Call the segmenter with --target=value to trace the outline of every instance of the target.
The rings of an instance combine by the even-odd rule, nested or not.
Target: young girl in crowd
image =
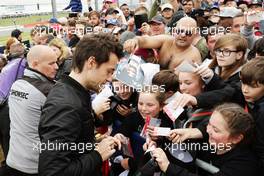
[[[234,81],[239,81],[239,77],[238,74],[241,69],[242,66],[245,62],[245,56],[247,49],[247,42],[242,36],[235,34],[228,34],[220,37],[217,41],[215,45],[214,50],[216,56],[213,60],[211,65],[210,66],[211,68],[215,68],[215,71],[221,78],[229,83],[231,83]]]
[[[179,76],[180,90],[181,93],[188,94],[193,96],[197,96],[204,92],[205,87],[205,83],[204,82],[198,74],[190,72],[179,72]],[[178,127],[180,128],[194,128],[204,123],[207,123],[209,118],[212,113],[211,110],[209,110],[201,108],[192,107],[188,107],[186,113],[185,113],[179,117],[184,118],[182,122],[184,123]]]
[[[144,87],[144,89],[139,93],[138,106],[138,111],[133,113],[127,118],[126,118],[115,136],[119,139],[124,143],[126,143],[125,140],[127,136],[130,139],[132,147],[133,145],[133,137],[135,133],[142,134],[143,136],[147,135],[147,129],[145,125],[145,124],[149,123],[150,117],[152,118],[156,118],[161,119],[161,125],[159,126],[170,126],[170,121],[167,116],[163,114],[162,109],[164,104],[165,98],[165,93],[160,91],[159,87],[155,86],[150,86],[148,87]],[[143,151],[142,149],[144,141],[143,143],[139,144],[142,151],[140,152],[137,151],[137,155],[134,154],[134,158],[126,158],[121,161],[121,164],[124,169],[128,169],[130,170],[129,175],[133,174],[137,169],[139,164],[139,162],[143,155]]]
[[[217,41],[215,45],[214,50],[216,57],[212,61],[209,67],[214,69],[214,71],[206,66],[202,65],[196,68],[195,73],[200,75],[205,82],[205,91],[201,94],[195,96],[187,95],[183,95],[179,101],[181,106],[192,105],[197,106],[201,108],[211,108],[218,104],[228,101],[238,103],[242,105],[245,102],[241,99],[242,95],[240,85],[239,72],[245,62],[245,56],[247,48],[247,42],[244,38],[239,35],[235,34],[228,34],[220,37]]]
[[[219,171],[217,171],[212,175],[218,176],[237,175],[241,176],[245,176],[258,175],[259,171],[258,162],[257,158],[251,150],[251,140],[253,139],[254,129],[254,125],[253,120],[250,114],[246,113],[243,108],[235,104],[228,103],[219,106],[214,110],[207,127],[206,131],[201,131],[197,129],[176,129],[171,131],[171,138],[173,142],[178,142],[183,141],[188,138],[199,138],[203,136],[206,137],[208,134],[208,141],[214,152],[207,151],[205,155],[209,159],[211,164],[219,169]],[[189,171],[177,165],[171,163],[167,158],[165,153],[162,149],[158,148],[153,151],[153,156],[157,162],[161,170],[168,176],[196,176],[200,174],[198,174],[189,172]],[[201,174],[204,176],[206,174]]]
[[[264,57],[258,57],[253,59],[243,66],[242,71],[241,69],[240,75],[242,83],[242,92],[247,103],[247,107],[244,109],[246,109],[250,112],[254,119],[256,124],[256,142],[254,146],[254,148],[257,154],[261,161],[262,167],[262,171],[264,174],[264,136],[263,132],[264,128],[264,76],[263,78],[264,72]]]
[[[60,79],[63,74],[67,74],[67,76],[70,72],[71,71],[72,59],[69,58],[71,54],[69,49],[66,44],[62,39],[56,38],[49,42],[49,45],[53,50],[56,53],[57,57],[57,63],[59,67],[56,76],[56,80]]]

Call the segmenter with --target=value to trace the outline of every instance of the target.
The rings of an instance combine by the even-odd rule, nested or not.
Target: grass
[[[0,26],[2,27],[6,26],[10,26],[14,25],[14,21],[16,25],[21,25],[34,23],[38,22],[45,21],[49,20],[52,16],[52,14],[47,14],[49,15],[35,15],[24,17],[17,17],[2,19],[0,21]],[[65,17],[68,15],[65,13],[58,13],[57,17],[59,18],[61,17]]]

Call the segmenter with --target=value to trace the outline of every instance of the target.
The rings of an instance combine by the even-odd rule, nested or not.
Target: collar
[[[84,88],[81,84],[71,77],[67,75],[62,75],[62,79],[61,77],[60,82],[62,82],[69,85],[83,94],[83,96],[89,99],[90,99],[91,95],[90,97],[90,91]]]
[[[39,79],[43,81],[48,81],[55,82],[55,81],[49,78],[42,73],[34,69],[27,67],[24,71],[24,76],[30,77],[33,78]]]
[[[255,102],[251,103],[247,103],[248,107],[251,109],[253,109],[258,106],[264,106],[264,96]]]

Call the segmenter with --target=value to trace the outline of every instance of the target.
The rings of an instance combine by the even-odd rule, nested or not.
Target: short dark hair
[[[264,72],[264,58],[263,56],[261,57],[257,57],[251,60],[242,67],[240,74],[240,78],[242,82],[243,83],[249,85],[263,84],[264,86],[264,76],[263,78]]]
[[[127,5],[129,4],[123,3],[120,7],[121,10],[121,7],[125,6],[129,6]]]
[[[264,38],[263,37],[259,39],[255,42],[256,48],[256,54],[258,54],[260,56],[264,56]]]
[[[157,73],[156,73],[152,79],[152,84],[155,85],[161,86],[164,85],[165,92],[171,91],[175,92],[179,90],[179,82],[178,77],[173,71],[169,70],[163,70]]]
[[[182,0],[182,3],[183,5],[189,3],[187,2],[192,2],[193,4],[194,6],[194,4],[193,0]]]
[[[116,54],[118,58],[124,57],[123,56],[123,48],[121,44],[115,39],[115,37],[109,34],[104,33],[100,33],[98,34],[90,34],[85,36],[80,40],[76,46],[76,48],[73,55],[73,59],[72,68],[74,69],[78,69],[79,72],[82,72],[85,61],[89,59],[91,56],[95,57],[95,59],[99,67],[102,63],[104,63],[109,61],[110,53],[112,53]]]

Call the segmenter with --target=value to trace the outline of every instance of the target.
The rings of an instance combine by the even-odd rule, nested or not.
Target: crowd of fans
[[[30,32],[31,40],[25,45],[23,38],[23,32],[17,29],[12,32],[4,47],[4,52],[0,54],[0,138],[5,160],[1,163],[0,176],[53,176],[66,175],[73,176],[96,175],[151,175],[186,176],[203,175],[227,176],[231,175],[248,176],[264,174],[264,11],[264,3],[260,0],[171,0],[164,1],[154,0],[150,9],[143,1],[137,8],[131,9],[128,4],[118,5],[115,0],[104,0],[102,9],[98,12],[89,7],[89,12],[81,13],[81,9],[70,13],[68,17],[52,18],[47,25],[35,25]],[[151,84],[138,91],[115,77],[115,70],[119,64],[129,59],[133,55],[140,57],[144,62],[158,65],[160,69],[151,79]],[[177,119],[172,119],[165,108],[171,101],[173,110],[184,109]],[[107,90],[110,95],[100,101],[99,105],[95,103]],[[179,147],[192,145],[201,146],[197,148],[188,147],[183,150]],[[166,135],[156,131],[169,129]]]

